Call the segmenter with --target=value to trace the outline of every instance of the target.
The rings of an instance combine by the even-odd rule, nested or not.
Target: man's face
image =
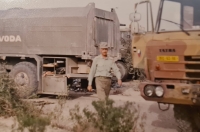
[[[107,56],[108,50],[107,48],[101,48],[100,51],[103,56]]]

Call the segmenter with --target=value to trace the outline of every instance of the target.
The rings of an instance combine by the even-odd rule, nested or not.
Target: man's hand
[[[118,85],[121,86],[122,86],[122,81],[120,80],[118,80]]]
[[[90,84],[87,89],[89,90],[87,91],[92,91],[92,86]]]

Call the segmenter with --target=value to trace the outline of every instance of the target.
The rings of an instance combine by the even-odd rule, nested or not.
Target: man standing
[[[108,98],[110,92],[111,86],[111,81],[112,73],[113,71],[118,80],[118,83],[121,87],[122,83],[121,78],[121,74],[116,64],[112,59],[107,56],[108,50],[108,43],[106,42],[101,42],[100,45],[100,49],[101,55],[98,56],[94,58],[90,71],[88,79],[89,83],[88,86],[88,90],[91,91],[92,89],[92,82],[94,77],[96,77],[95,81],[98,98],[101,100],[104,100]]]

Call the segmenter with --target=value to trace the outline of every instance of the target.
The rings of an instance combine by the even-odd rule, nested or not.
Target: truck
[[[124,29],[120,29],[121,39],[120,38],[121,43],[119,49],[120,49],[121,59],[120,61],[117,61],[118,67],[119,67],[122,74],[122,80],[125,81],[128,79],[129,75],[130,75],[134,74],[131,72],[133,71],[132,68],[132,62],[131,64],[132,57],[131,52],[130,48],[131,50],[131,45],[132,37],[131,32],[129,28],[122,28]],[[123,68],[120,68],[120,62],[122,66],[121,67]]]
[[[132,23],[132,32],[134,35],[132,45],[133,67],[140,69],[145,69],[144,72],[146,80],[140,83],[139,87],[141,95],[145,100],[157,102],[160,109],[164,111],[169,109],[170,104],[173,104],[174,115],[176,119],[178,127],[177,126],[178,131],[185,132],[193,132],[200,131],[200,59],[200,0],[160,0],[156,21],[154,25],[154,20],[152,2],[154,1],[145,0],[135,4],[135,12],[130,15]],[[162,104],[166,104],[165,108]]]
[[[133,57],[132,54],[132,49],[131,51],[132,44],[131,46],[133,39],[132,40],[133,36],[134,35],[132,35],[130,26],[129,28],[120,29],[121,37],[121,44],[119,50],[120,48],[121,60],[119,61],[117,61],[118,67],[120,68],[119,63],[120,63],[124,66],[119,70],[121,70],[123,80],[125,81],[128,80],[139,80],[141,81],[145,79],[144,69],[142,68],[133,68],[132,57]]]
[[[69,95],[68,86],[73,80],[77,78],[81,79],[81,86],[87,88],[87,79],[91,64],[94,57],[99,55],[99,42],[108,42],[109,46],[109,56],[113,58],[114,61],[119,61],[121,68],[125,68],[121,61],[121,55],[119,51],[120,41],[120,24],[115,10],[107,11],[96,8],[94,3],[90,3],[85,7],[76,7],[54,8],[29,9],[15,8],[4,10],[0,10],[0,72],[8,72],[10,76],[20,87],[26,87],[21,95],[22,98],[26,98],[33,93],[42,94],[65,95]]]

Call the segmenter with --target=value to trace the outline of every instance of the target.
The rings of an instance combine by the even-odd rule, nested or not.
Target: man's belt
[[[111,77],[101,76],[96,76],[99,78],[111,79]]]

